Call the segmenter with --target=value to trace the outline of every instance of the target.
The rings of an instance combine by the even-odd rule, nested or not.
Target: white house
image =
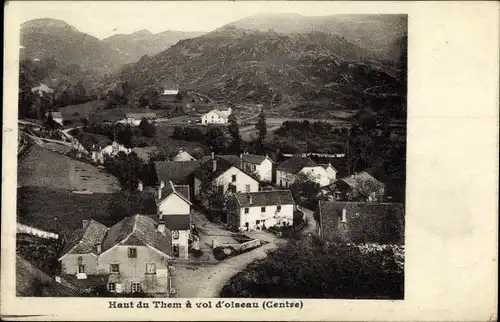
[[[241,155],[244,170],[250,173],[255,173],[261,181],[270,182],[272,181],[272,177],[273,165],[274,161],[267,156],[255,155],[246,153]]]
[[[157,117],[156,113],[148,112],[144,112],[146,113],[128,113],[126,114],[124,119],[117,122],[120,123],[125,124],[129,124],[133,126],[139,126],[143,119],[145,119],[151,122],[155,120]]]
[[[62,112],[51,112],[47,112],[45,116],[48,117],[49,115],[49,113],[51,114],[53,121],[57,122],[58,124],[63,125],[64,118],[63,117],[61,113]]]
[[[193,174],[194,193],[197,198],[200,194],[202,183],[207,183],[212,182],[216,185],[221,187],[224,193],[228,191],[235,193],[238,192],[255,192],[259,190],[259,182],[243,170],[223,158],[212,155],[211,159],[202,164]]]
[[[271,191],[264,191],[245,193],[238,193],[234,194],[228,213],[228,224],[246,230],[260,229],[266,227],[289,225],[293,225],[293,216],[295,208],[295,204],[290,190],[275,190]]]
[[[229,116],[232,114],[232,110],[233,109],[229,108],[226,110],[220,110],[216,109],[212,110],[207,113],[203,114],[201,118],[201,123],[206,125],[209,124],[227,124]]]
[[[278,165],[276,169],[276,185],[283,187],[288,188],[294,183],[297,178],[298,174],[306,167],[316,167],[318,166],[315,162],[310,159],[306,157],[294,156]]]
[[[104,163],[105,157],[109,156],[113,157],[117,155],[121,152],[128,154],[132,152],[133,151],[129,148],[124,147],[126,146],[120,144],[115,141],[111,144],[104,147],[100,147],[99,144],[96,146],[94,146],[94,151],[92,151],[92,158],[95,162],[100,163]]]
[[[177,154],[172,159],[172,161],[180,162],[195,161],[196,159],[186,151],[185,150],[181,148]]]
[[[179,258],[188,259],[189,243],[191,224],[191,217],[190,213],[192,204],[190,200],[189,186],[185,185],[175,185],[170,181],[166,184],[162,181],[158,190],[157,200],[158,216],[159,230],[161,231],[166,228],[171,232],[172,238],[172,252],[174,256]]]
[[[317,183],[322,187],[329,185],[335,181],[336,177],[337,170],[330,164],[319,164],[321,165],[305,167],[298,172],[304,174],[310,179],[310,180]]]

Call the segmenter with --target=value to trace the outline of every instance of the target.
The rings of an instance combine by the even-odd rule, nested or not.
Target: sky
[[[261,13],[297,13],[307,16],[313,16],[330,15],[338,13],[367,13],[374,12],[372,6],[367,6],[366,2],[356,2],[347,4],[342,2],[314,1],[185,1],[126,1],[122,2],[110,1],[13,1],[8,4],[13,7],[17,20],[21,23],[38,18],[53,18],[63,20],[81,31],[101,39],[119,33],[128,34],[139,30],[146,29],[154,33],[170,30],[187,31],[211,31],[231,22],[253,15]],[[376,8],[375,12],[381,12]],[[366,7],[371,7],[371,11]]]

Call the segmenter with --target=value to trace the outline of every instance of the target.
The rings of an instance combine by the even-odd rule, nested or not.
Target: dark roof
[[[97,254],[96,245],[102,243],[107,232],[108,228],[102,224],[92,219],[88,221],[84,221],[83,228],[77,230],[70,238],[63,249],[62,256],[68,253],[75,254],[87,254],[92,253]]]
[[[318,205],[319,223],[322,229],[323,233],[322,237],[328,240],[359,243],[404,244],[404,212],[403,205],[399,203],[381,203],[359,202],[330,202],[320,201]],[[346,223],[341,223],[343,209],[346,209]]]
[[[189,215],[162,215],[162,220],[165,224],[166,228],[170,230],[189,230],[191,226],[191,216]]]
[[[102,248],[103,252],[118,244],[129,245],[148,245],[166,254],[171,255],[171,237],[170,232],[166,230],[164,234],[158,232],[156,221],[149,216],[143,215],[136,215],[134,216],[125,218],[110,228],[103,243]]]
[[[239,156],[235,155],[217,155],[217,157],[221,158],[227,161],[236,166],[240,166],[241,160]]]
[[[254,164],[261,164],[266,158],[266,156],[251,154],[243,154],[242,157],[243,161],[246,162]]]
[[[174,185],[175,190],[183,196],[188,200],[190,200],[190,190],[189,185]]]
[[[236,193],[235,197],[241,207],[260,206],[285,205],[294,204],[293,196],[289,190],[273,190],[271,191],[264,191],[245,193]],[[250,205],[250,196],[252,202]]]
[[[16,296],[21,297],[43,296],[46,297],[77,297],[82,295],[70,288],[56,282],[55,279],[46,274],[18,255],[16,257]]]
[[[243,170],[239,169],[239,167],[227,159],[220,156],[215,156],[214,160],[210,158],[210,159],[202,164],[197,170],[193,172],[193,175],[199,179],[203,182],[209,182],[213,180],[234,166],[238,168],[238,169],[246,174]],[[216,167],[215,171],[213,171],[213,163],[215,159]]]
[[[384,188],[384,184],[379,181],[372,176],[368,173],[363,171],[363,172],[358,173],[344,178],[338,179],[344,182],[353,188],[356,188],[363,183],[364,183],[368,182],[374,185],[374,187],[380,188]]]
[[[193,161],[186,161],[182,162],[170,161],[161,161],[155,162],[155,166],[157,177],[158,182],[162,181],[166,182],[171,181],[176,184],[187,184],[189,175],[195,171],[196,169],[200,167],[202,163],[201,160],[197,160]]]
[[[277,170],[279,170],[290,173],[296,174],[301,171],[304,167],[312,166],[316,166],[317,164],[312,160],[306,157],[296,156],[294,156],[278,165]]]

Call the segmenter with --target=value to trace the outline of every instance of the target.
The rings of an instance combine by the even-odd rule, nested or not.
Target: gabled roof
[[[66,243],[61,255],[61,257],[67,254],[88,254],[92,253],[97,254],[96,244],[102,244],[108,228],[102,224],[92,219],[91,220],[84,222],[83,228],[77,230]]]
[[[216,114],[221,117],[226,118],[228,118],[230,114],[231,116],[232,110],[229,109],[225,110],[214,109],[210,111],[205,114],[208,114],[212,112]]]
[[[135,119],[140,120],[143,118],[156,118],[158,114],[150,112],[145,112],[143,113],[128,113],[124,116],[127,118],[131,118]]]
[[[243,154],[242,157],[243,161],[249,163],[256,164],[260,165],[266,158],[273,162],[269,157],[260,155],[250,154]]]
[[[161,199],[157,200],[158,205],[160,203],[168,197],[173,194],[175,194],[185,201],[191,205],[192,205],[189,194],[189,186],[187,185],[174,185],[172,181],[170,181],[164,184],[166,185],[161,190],[162,194],[161,195]]]
[[[339,180],[344,182],[354,189],[358,188],[361,184],[365,183],[369,183],[373,185],[374,187],[379,188],[383,188],[384,184],[379,181],[372,176],[368,173],[363,171],[363,172],[358,173],[344,178],[339,179]]]
[[[319,164],[319,166],[324,167],[322,168],[326,169],[330,167],[336,172],[338,172],[336,168],[334,167],[329,163],[327,164]]]
[[[220,156],[217,156],[213,159],[210,159],[202,164],[197,170],[193,172],[193,175],[199,179],[203,182],[208,182],[213,180],[234,166],[233,163],[228,161]],[[213,171],[213,163],[215,159],[216,167],[215,171]]]
[[[271,191],[264,191],[245,193],[237,193],[234,195],[240,207],[250,207],[278,205],[291,205],[295,204],[290,190],[273,190]],[[251,204],[249,203],[251,198]]]
[[[186,161],[182,162],[172,161],[158,161],[154,163],[158,182],[162,181],[166,182],[171,181],[176,184],[187,184],[189,175],[193,173],[197,169],[201,166],[202,162],[201,160],[197,160],[193,161]]]
[[[190,230],[191,224],[191,217],[188,213],[187,215],[165,215],[162,217],[162,221],[164,222],[166,227],[170,230]]]
[[[323,232],[323,238],[330,240],[340,240],[348,242],[359,243],[371,243],[404,244],[404,212],[403,205],[399,203],[348,202],[333,202],[319,201],[318,207],[319,223]],[[343,209],[346,209],[346,223],[342,223],[345,227],[339,227],[342,216]]]
[[[192,159],[197,160],[193,156],[186,151],[184,150],[180,150],[172,159],[172,161],[180,162],[184,162],[183,158],[184,159],[189,159],[186,161],[192,161]]]
[[[152,247],[159,251],[168,255],[171,255],[171,233],[167,230],[162,234],[157,229],[157,222],[149,216],[136,214],[138,215],[125,218],[110,228],[106,236],[102,245],[102,252],[108,250],[114,246],[119,244],[126,245],[140,245]]]
[[[140,159],[144,161],[149,161],[150,157],[154,154],[158,152],[158,147],[154,146],[149,146],[147,147],[136,147],[132,148],[132,152],[135,152]]]
[[[314,161],[306,157],[296,156],[294,156],[289,159],[283,162],[279,165],[278,164],[277,170],[278,170],[290,173],[296,174],[301,171],[304,167],[309,167],[318,165]]]

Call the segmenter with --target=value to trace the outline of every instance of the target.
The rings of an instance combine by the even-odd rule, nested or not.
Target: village
[[[362,251],[393,250],[402,268],[404,247],[404,205],[400,202],[393,202],[384,184],[366,171],[339,174],[336,164],[344,162],[346,153],[288,153],[263,149],[261,154],[253,152],[259,149],[243,148],[244,144],[201,147],[193,142],[175,138],[175,132],[189,128],[221,129],[229,132],[232,143],[242,139],[238,131],[248,125],[248,116],[237,115],[231,107],[215,107],[204,112],[189,113],[190,118],[176,117],[184,121],[182,129],[175,117],[161,117],[157,111],[147,108],[124,114],[121,119],[96,121],[91,125],[83,117],[80,124],[68,124],[60,111],[47,111],[43,122],[31,119],[19,120],[19,150],[18,215],[18,240],[45,240],[40,244],[57,244],[55,253],[45,257],[46,263],[34,268],[32,263],[24,263],[34,271],[47,264],[51,268],[39,273],[49,282],[44,283],[46,289],[54,288],[60,296],[113,296],[124,295],[164,297],[219,297],[224,286],[237,274],[295,238],[317,240],[323,245],[354,245]],[[253,117],[259,121],[250,126],[256,128],[261,138],[252,137],[257,144],[266,134],[265,110],[260,107]],[[49,198],[51,191],[68,204],[62,206],[58,201],[43,203],[42,209],[32,210],[36,205],[35,199]],[[166,88],[160,97],[166,102],[179,101],[179,91]],[[156,138],[156,134],[167,126],[176,127],[165,140]],[[147,139],[147,145],[133,143],[135,134]],[[132,140],[122,134],[127,131],[132,132]],[[114,130],[107,137],[105,128]],[[18,253],[23,251],[18,241]],[[164,145],[154,145],[162,140]]]

